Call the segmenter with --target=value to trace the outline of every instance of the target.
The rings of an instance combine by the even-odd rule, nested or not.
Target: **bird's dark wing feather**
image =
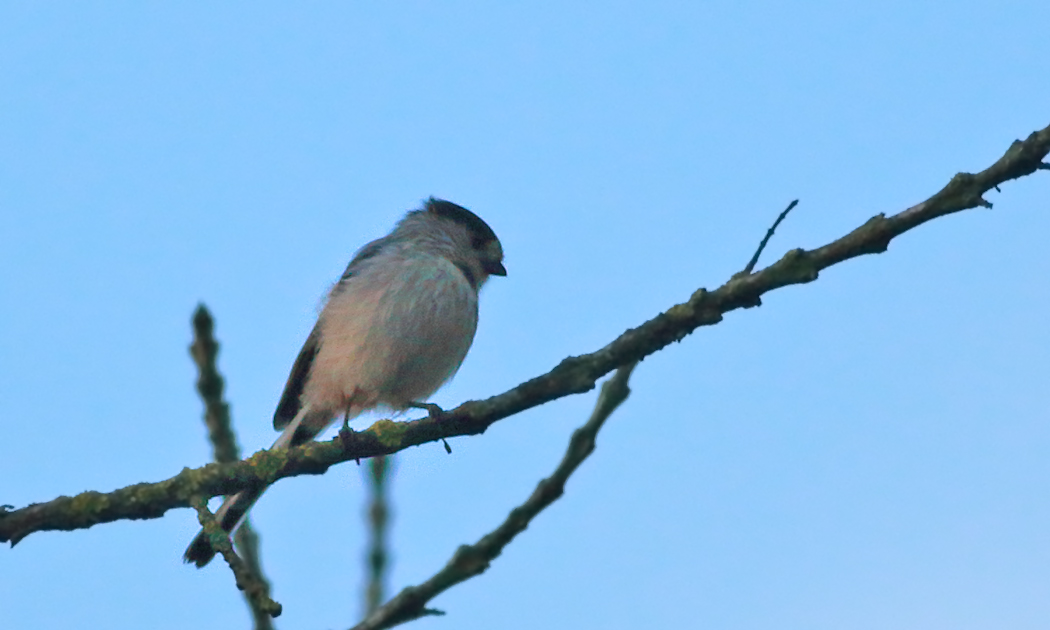
[[[293,366],[280,401],[275,411],[273,423],[275,430],[281,430],[291,422],[302,408],[300,399],[314,359],[322,342],[318,323],[312,331],[300,352]],[[362,263],[374,257],[380,252],[387,242],[384,237],[371,242],[358,251],[348,265],[339,281],[333,289],[333,293],[341,290],[345,287],[348,280],[360,270]]]
[[[293,420],[300,410],[301,404],[300,398],[314,359],[320,347],[321,340],[318,328],[316,324],[299,354],[292,368],[283,393],[274,415],[273,423],[275,430],[281,430]]]

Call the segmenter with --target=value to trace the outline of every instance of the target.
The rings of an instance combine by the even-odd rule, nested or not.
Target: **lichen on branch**
[[[775,289],[816,280],[823,269],[853,258],[885,251],[892,239],[930,220],[970,208],[991,206],[983,195],[1004,183],[1048,167],[1042,162],[1050,151],[1050,125],[1021,141],[1015,141],[1001,158],[985,170],[974,174],[960,173],[930,198],[893,216],[877,215],[845,236],[813,250],[794,249],[777,262],[755,273],[738,274],[714,291],[698,290],[686,301],[673,306],[592,353],[566,359],[549,372],[483,401],[467,401],[438,420],[427,418],[402,422],[382,421],[366,430],[331,440],[278,451],[261,451],[242,461],[186,469],[170,479],[154,483],[141,483],[108,493],[88,492],[12,510],[0,509],[0,542],[16,543],[34,531],[81,529],[116,520],[158,518],[170,509],[190,507],[191,497],[229,494],[252,485],[270,484],[285,477],[323,473],[334,464],[395,452],[445,438],[481,434],[494,422],[559,398],[592,390],[599,379],[619,367],[642,359],[687,336],[699,327],[717,324],[727,312],[760,305],[762,296]]]

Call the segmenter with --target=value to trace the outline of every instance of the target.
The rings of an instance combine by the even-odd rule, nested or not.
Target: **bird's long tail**
[[[316,414],[312,414],[306,405],[285,428],[269,450],[301,445],[312,440],[332,422],[330,417],[321,418]],[[267,488],[262,486],[255,488],[248,488],[236,494],[227,496],[221,506],[215,513],[215,518],[226,532],[231,533],[240,525],[247,513]],[[188,547],[184,555],[184,561],[188,563],[193,562],[199,569],[209,563],[217,552],[211,544],[206,533],[202,529]]]

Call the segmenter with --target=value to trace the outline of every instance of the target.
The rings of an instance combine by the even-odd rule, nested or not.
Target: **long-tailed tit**
[[[282,431],[272,448],[288,448],[313,439],[339,418],[351,418],[378,407],[398,411],[419,406],[456,373],[472,343],[478,319],[478,291],[490,275],[505,276],[502,246],[492,229],[473,212],[445,200],[429,198],[421,209],[408,212],[391,233],[366,245],[356,253],[338,282],[333,286],[313,328],[295,362],[274,415],[274,428]],[[244,490],[227,498],[215,515],[227,533],[234,530],[265,488]],[[202,530],[187,549],[184,558],[202,568],[216,553]]]

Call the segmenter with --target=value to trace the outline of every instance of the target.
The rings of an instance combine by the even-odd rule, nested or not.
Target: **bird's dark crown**
[[[445,200],[429,197],[424,204],[425,210],[437,216],[448,219],[466,227],[472,235],[475,248],[479,248],[492,241],[498,241],[497,236],[487,223],[471,211],[456,204]]]

